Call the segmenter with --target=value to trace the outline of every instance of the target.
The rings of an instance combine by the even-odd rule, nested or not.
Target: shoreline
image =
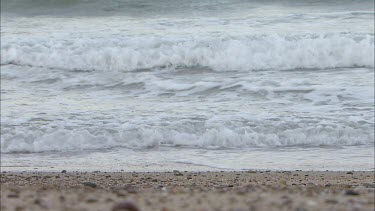
[[[203,172],[181,171],[176,170],[171,172],[66,172],[47,172],[33,171],[23,172],[1,171],[1,210],[114,210],[120,206],[133,206],[139,210],[239,210],[374,210],[375,171],[273,171],[269,170],[239,171],[219,171]]]

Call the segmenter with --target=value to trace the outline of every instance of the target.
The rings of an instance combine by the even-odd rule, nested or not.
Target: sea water
[[[374,2],[370,0],[303,0],[262,1],[252,0],[95,0],[91,1],[81,0],[3,0],[1,4],[1,163],[2,169],[25,170],[48,170],[57,169],[127,171],[202,170],[290,169],[317,170],[374,170]]]

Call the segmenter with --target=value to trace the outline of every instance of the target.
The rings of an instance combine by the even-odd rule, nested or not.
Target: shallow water
[[[282,1],[277,3],[270,1],[104,1],[34,1],[32,5],[23,0],[2,2],[1,25],[1,140],[2,166],[16,166],[48,168],[95,169],[117,170],[123,168],[130,170],[161,170],[182,168],[197,169],[236,169],[374,170],[374,1],[342,1],[338,7],[335,1]]]

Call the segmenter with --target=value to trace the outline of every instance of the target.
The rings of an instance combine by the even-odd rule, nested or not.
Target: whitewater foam
[[[311,34],[303,36],[276,36],[201,38],[176,38],[170,37],[166,38],[148,37],[126,38],[111,38],[91,40],[79,39],[64,40],[54,39],[47,40],[43,39],[2,39],[1,58],[1,65],[11,64],[85,71],[133,71],[165,67],[207,67],[217,71],[245,71],[274,69],[283,70],[291,69],[357,67],[374,67],[374,35],[350,35],[344,34],[322,35]]]
[[[3,131],[1,142],[1,146],[2,153],[36,152],[61,151],[74,151],[98,149],[106,149],[116,147],[139,148],[146,148],[164,146],[175,146],[224,149],[222,148],[245,148],[262,147],[333,146],[373,145],[374,135],[370,127],[360,128],[326,126],[324,125],[296,127],[275,125],[263,125],[260,123],[254,127],[245,126],[237,128],[232,128],[223,126],[208,128],[198,129],[199,125],[194,128],[180,129],[171,128],[171,126],[157,127],[140,127],[134,130],[125,129],[118,131],[107,131],[98,129],[94,132],[90,132],[85,130],[50,129],[46,131],[32,130],[28,130],[23,132],[19,130],[9,131]]]

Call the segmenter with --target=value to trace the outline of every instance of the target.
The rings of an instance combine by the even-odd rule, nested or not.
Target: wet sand
[[[235,172],[185,172],[176,171],[160,173],[144,173],[68,172],[62,173],[34,172],[1,172],[1,210],[114,210],[160,210],[164,211],[181,210],[200,210],[204,211],[223,210],[241,211],[246,210],[374,210],[374,172],[313,172],[291,171],[275,172],[257,171]]]

